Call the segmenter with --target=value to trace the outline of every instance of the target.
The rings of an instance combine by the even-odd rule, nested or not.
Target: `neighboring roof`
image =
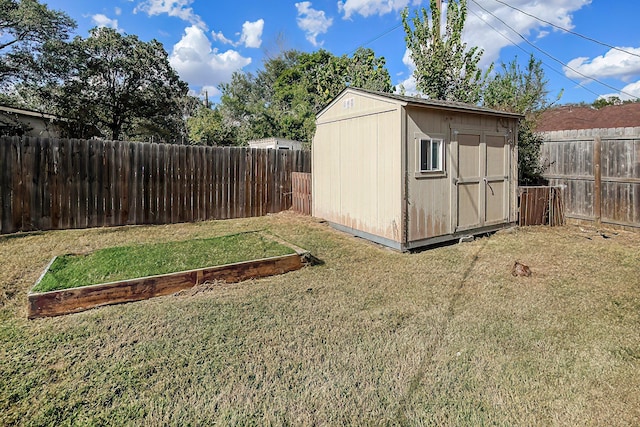
[[[288,143],[299,144],[303,144],[301,143],[303,142],[294,140],[278,137],[267,137],[269,138],[265,138],[250,140],[249,139],[248,144],[270,143],[283,142]]]
[[[23,115],[49,119],[57,119],[58,117],[51,114],[36,111],[17,108],[5,106],[0,105],[0,112],[3,112]]]
[[[640,127],[640,102],[612,105],[598,109],[588,106],[576,106],[568,105],[547,110],[541,114],[535,131],[540,132],[567,130],[594,129],[633,127]]]
[[[78,123],[76,121],[66,118],[47,113],[24,109],[0,105],[0,128],[7,127],[11,128],[17,126],[21,122],[27,121],[29,123],[33,124],[33,119],[40,119],[43,121],[49,121],[59,125],[62,123]],[[94,125],[90,124],[81,126],[86,130],[82,132],[92,136],[101,136],[102,134],[98,128]]]
[[[341,92],[329,105],[318,114],[318,116],[338,98],[344,93],[350,91],[364,93],[389,99],[402,102],[405,105],[409,105],[419,107],[427,107],[459,111],[463,111],[503,116],[503,117],[522,118],[523,115],[491,109],[470,104],[459,102],[422,98],[415,97],[390,93],[381,92],[352,87],[348,87]]]

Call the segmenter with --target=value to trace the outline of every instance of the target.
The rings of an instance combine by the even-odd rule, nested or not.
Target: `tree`
[[[94,28],[87,39],[76,37],[72,43],[60,48],[55,58],[49,58],[50,62],[68,70],[67,78],[58,84],[50,82],[41,88],[41,99],[53,104],[58,114],[80,122],[91,123],[103,129],[109,138],[116,140],[123,136],[151,138],[167,142],[175,141],[181,136],[179,127],[184,125],[182,105],[188,89],[187,84],[181,81],[169,63],[167,53],[158,41],[143,42],[134,35],[123,35],[110,28]]]
[[[489,80],[484,95],[483,103],[487,107],[521,114],[525,117],[519,123],[518,142],[519,180],[520,185],[531,185],[541,183],[543,170],[540,161],[540,148],[543,142],[542,137],[535,133],[536,123],[541,112],[550,107],[553,103],[548,100],[548,81],[545,76],[541,61],[536,60],[531,54],[525,70],[521,69],[516,57],[513,61],[506,65],[502,63],[502,71]],[[555,101],[560,99],[560,93]]]
[[[234,145],[236,138],[234,132],[235,128],[227,123],[225,123],[225,117],[217,107],[213,109],[203,106],[201,106],[196,113],[187,119],[188,138],[191,144],[204,145],[223,146]]]
[[[429,12],[424,8],[415,12],[414,18],[409,18],[408,8],[402,12],[402,20],[405,32],[405,40],[415,66],[414,74],[417,89],[430,98],[444,100],[477,103],[481,100],[483,87],[489,71],[483,74],[478,65],[484,50],[475,47],[467,48],[467,44],[462,42],[462,36],[467,10],[467,0],[450,0],[447,4],[447,19],[444,37],[440,30],[441,13],[437,6],[436,0],[431,0]]]
[[[230,83],[221,86],[222,95],[219,111],[226,119],[223,123],[236,127],[236,143],[240,144],[249,139],[277,136],[302,141],[310,144],[315,128],[315,115],[346,87],[350,85],[378,91],[389,92],[393,90],[389,73],[385,66],[384,58],[376,57],[372,50],[360,48],[350,57],[346,55],[338,57],[324,50],[308,53],[292,50],[286,51],[266,61],[263,69],[254,74],[235,73]]]
[[[600,97],[595,100],[592,104],[593,108],[600,109],[607,106],[612,105],[622,105],[624,102],[617,96],[610,96],[606,97]]]
[[[63,12],[48,9],[46,5],[40,3],[36,0],[0,0],[0,85],[6,88],[7,84],[19,77],[23,77],[28,73],[36,71],[35,60],[47,43],[68,39],[69,34],[76,26],[75,22]]]

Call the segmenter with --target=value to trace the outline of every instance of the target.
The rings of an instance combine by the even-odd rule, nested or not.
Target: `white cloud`
[[[501,49],[514,43],[523,45],[524,41],[495,17],[500,19],[529,40],[534,41],[548,35],[550,31],[559,32],[551,26],[495,1],[476,0],[486,11],[473,2],[468,2],[468,11],[463,38],[470,46],[478,46],[484,50],[480,66],[487,66],[498,59]],[[567,29],[573,29],[572,14],[589,4],[592,0],[554,0],[552,8],[547,2],[524,0],[510,0],[509,4],[536,17]],[[494,27],[500,34],[496,33],[488,24]],[[525,46],[526,50],[531,52],[532,48]]]
[[[264,19],[260,19],[254,22],[246,21],[242,27],[242,32],[240,35],[240,39],[236,42],[226,37],[221,31],[219,32],[212,31],[211,33],[213,40],[224,44],[228,44],[236,47],[242,45],[248,48],[259,48],[262,43],[262,36],[264,25]]]
[[[477,46],[484,51],[479,64],[483,69],[499,59],[501,49],[514,43],[524,44],[523,40],[503,23],[499,21],[502,20],[520,34],[534,42],[554,31],[559,31],[551,26],[495,1],[481,0],[476,0],[486,11],[482,9],[474,2],[468,2],[468,12],[462,39],[469,47]],[[572,14],[583,7],[589,4],[592,0],[555,0],[552,8],[544,2],[532,2],[528,0],[510,0],[509,4],[532,15],[561,27],[573,29]],[[345,18],[356,12],[363,15],[395,10],[402,4],[407,4],[408,0],[386,1],[348,0],[341,5],[345,11]],[[415,80],[411,77],[402,82],[408,92],[411,85],[415,85]],[[446,0],[443,6],[442,26],[446,21]],[[406,67],[411,75],[415,68],[412,64]],[[531,47],[525,45],[525,50],[532,51]],[[409,54],[405,53],[405,59]],[[496,29],[491,28],[489,24]]]
[[[122,12],[122,9],[118,7],[115,7],[114,11],[116,16],[120,16]]]
[[[296,8],[298,13],[297,22],[298,27],[306,32],[306,39],[314,46],[321,46],[322,42],[317,42],[317,37],[321,34],[325,34],[331,26],[333,22],[333,18],[327,18],[324,11],[316,10],[311,7],[312,3],[308,1],[295,3]]]
[[[629,84],[622,88],[621,93],[616,94],[617,97],[624,101],[632,100],[636,99],[640,99],[640,79],[637,82]]]
[[[201,87],[200,93],[197,95],[200,97],[204,97],[206,93],[208,97],[210,102],[212,101],[212,98],[219,96],[222,94],[220,90],[216,87],[214,86],[206,85]]]
[[[234,43],[233,41],[225,37],[223,33],[221,31],[217,33],[214,31],[212,31],[211,34],[213,38],[214,41],[216,41],[220,42],[224,44],[229,44],[233,45]]]
[[[584,80],[590,80],[586,76],[597,79],[604,78],[615,78],[627,81],[631,78],[640,75],[640,57],[636,56],[617,50],[611,49],[603,55],[591,59],[584,57],[575,58],[568,62],[564,70],[566,77]],[[640,48],[621,47],[620,49],[639,55],[640,55]]]
[[[252,48],[259,48],[262,42],[261,38],[262,36],[264,25],[264,19],[259,19],[258,21],[252,22],[247,21],[243,24],[242,29],[242,34],[240,39],[240,43],[244,44],[245,47]]]
[[[627,85],[621,89],[621,92],[617,93],[613,93],[602,95],[598,98],[603,98],[605,99],[611,97],[617,97],[623,101],[640,99],[640,80],[633,83]]]
[[[179,42],[175,44],[169,59],[170,63],[178,73],[180,77],[192,86],[203,86],[216,87],[221,83],[230,81],[233,72],[241,69],[251,63],[251,58],[244,57],[238,52],[234,50],[229,50],[222,52],[212,48],[211,43],[202,29],[195,25],[186,28],[183,36]]]
[[[119,28],[117,19],[109,19],[106,15],[102,14],[96,14],[91,16],[91,18],[95,26],[102,28],[102,27],[106,27],[114,29],[119,32],[122,32],[122,29]]]
[[[415,69],[415,65],[411,57],[409,49],[405,49],[405,52],[401,61],[406,65],[409,72],[409,77],[402,81],[400,81],[398,85],[401,85],[404,89],[406,95],[411,96],[418,94],[417,87],[416,88],[417,83],[413,73]]]
[[[134,13],[143,12],[150,16],[165,14],[179,18],[201,28],[206,29],[207,27],[203,20],[194,12],[192,7],[190,7],[194,0],[142,0],[134,10]]]
[[[364,17],[367,17],[373,15],[383,15],[392,12],[397,12],[408,6],[409,4],[416,5],[420,4],[420,0],[347,0],[343,1],[338,1],[338,9],[341,13],[344,12],[343,19],[350,19],[353,14],[359,14]]]

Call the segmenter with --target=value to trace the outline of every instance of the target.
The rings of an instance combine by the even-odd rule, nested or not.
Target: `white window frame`
[[[445,171],[444,150],[445,144],[443,138],[435,138],[423,136],[416,138],[416,154],[417,161],[416,170],[420,173],[428,173],[437,172],[441,173]],[[433,158],[433,148],[434,143],[438,145],[435,152],[438,154],[437,164],[434,165]],[[426,162],[423,162],[424,157],[423,152],[423,148],[427,148],[426,157]],[[422,167],[426,165],[426,169]]]

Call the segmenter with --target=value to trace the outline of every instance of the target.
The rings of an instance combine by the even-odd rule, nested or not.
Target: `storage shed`
[[[302,142],[283,138],[277,138],[274,137],[270,138],[265,138],[256,140],[252,140],[248,141],[249,148],[276,149],[282,149],[301,150],[303,145]]]
[[[316,116],[317,127],[312,146],[312,185],[313,215],[324,219],[336,228],[403,251],[472,235],[493,231],[517,223],[517,128],[520,115],[459,103],[417,98],[353,88],[347,88]]]

